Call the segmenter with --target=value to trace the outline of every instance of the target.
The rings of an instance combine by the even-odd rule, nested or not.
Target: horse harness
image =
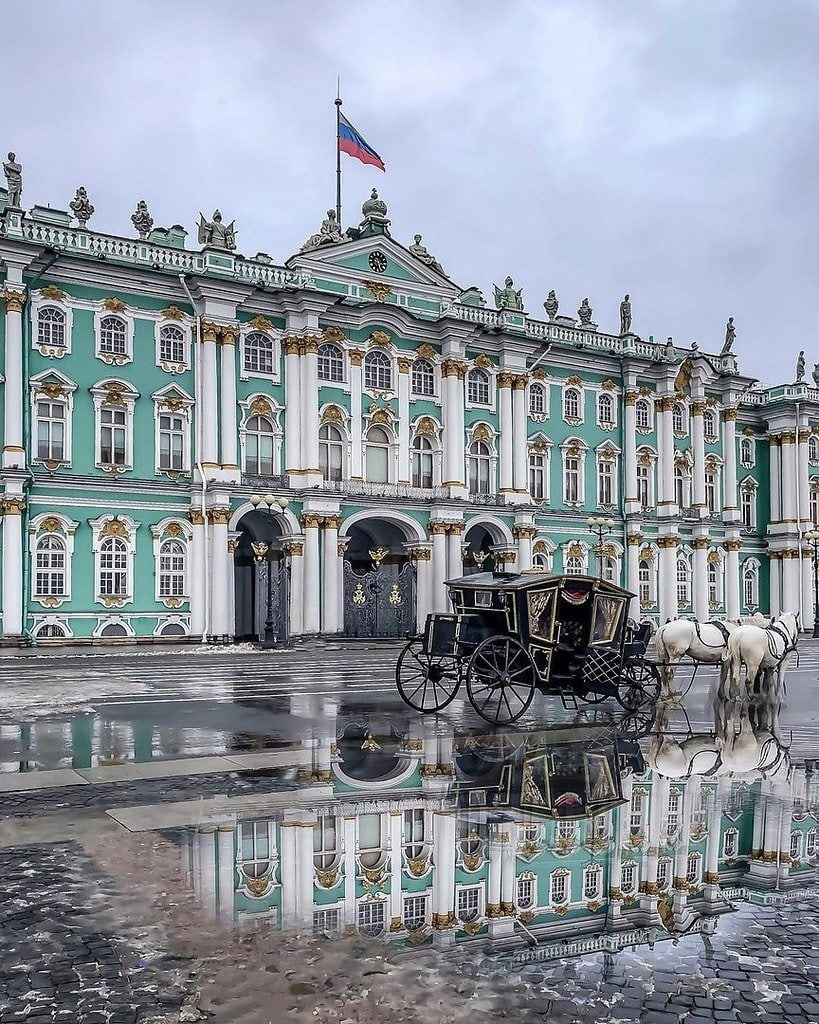
[[[712,645],[704,641],[701,634],[701,624],[698,620],[693,620],[695,628],[695,632],[698,640],[705,647],[711,649],[716,650],[728,643],[729,632],[722,621],[716,620],[710,620],[707,624],[716,627],[723,638],[723,643]]]
[[[783,628],[776,623],[772,623],[766,630],[769,652],[770,656],[779,664],[784,660],[787,655],[796,650],[797,644]],[[784,649],[781,655],[777,655],[774,646],[774,640],[771,634],[775,634],[783,640]]]

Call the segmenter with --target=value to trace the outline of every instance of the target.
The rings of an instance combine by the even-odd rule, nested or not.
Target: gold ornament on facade
[[[586,903],[586,909],[593,913],[600,909],[601,905],[599,901],[595,900],[591,900]]]
[[[627,407],[631,407],[635,406],[640,393],[639,391],[630,390],[625,392],[624,399],[624,405]]]
[[[376,424],[385,424],[390,425],[392,421],[392,417],[391,410],[384,408],[380,408],[371,414],[371,423]]]
[[[696,538],[692,538],[691,545],[694,550],[703,550],[708,548],[709,544],[708,538]]]
[[[205,518],[202,512],[197,509],[189,509],[187,514],[189,519],[193,525],[203,526],[205,522]]]
[[[252,542],[251,546],[254,552],[254,557],[257,562],[260,562],[265,559],[269,547],[267,543],[263,541],[259,541],[257,542]]]
[[[416,353],[419,358],[430,360],[434,360],[438,354],[434,348],[429,343],[423,343],[416,349]]]
[[[163,534],[164,537],[178,538],[184,536],[184,531],[182,527],[179,523],[171,522],[165,528]]]
[[[376,566],[380,566],[390,551],[382,546],[377,548],[368,550],[369,556]]]
[[[690,412],[692,416],[702,416],[705,411],[707,403],[703,400],[695,400],[690,403]]]
[[[322,330],[322,336],[325,341],[337,343],[343,343],[346,341],[346,337],[343,331],[336,326],[328,326]]]
[[[577,375],[570,375],[566,380],[566,384],[571,386],[582,387],[583,383],[582,379]]]
[[[120,597],[115,597],[107,596],[100,599],[102,604],[107,608],[122,608],[126,601]]]
[[[544,381],[547,377],[547,372],[540,367],[536,367],[531,373],[532,378],[538,381]]]
[[[215,343],[218,338],[220,330],[219,325],[208,321],[202,321],[200,328],[202,341]]]
[[[409,874],[413,877],[418,878],[423,876],[427,872],[429,865],[428,857],[422,857],[420,858],[407,858],[407,866]]]
[[[300,348],[302,355],[312,355],[317,354],[319,345],[320,337],[310,335],[301,339]]]
[[[290,336],[285,338],[282,345],[285,356],[298,355],[300,354],[300,339]]]
[[[163,603],[166,608],[173,609],[179,608],[183,603],[181,599],[177,597],[169,597],[163,599]]]
[[[569,909],[567,905],[561,905],[552,908],[552,912],[556,915],[562,917],[567,913]]]
[[[105,523],[100,531],[100,538],[113,537],[117,537],[126,540],[130,540],[130,533],[126,524],[117,517],[113,517]]]
[[[539,540],[534,544],[533,549],[533,554],[549,554],[548,547],[545,541]]]
[[[607,391],[612,391],[616,390],[616,385],[614,381],[610,379],[605,379],[601,386],[602,390]]]
[[[180,321],[184,318],[185,314],[175,305],[172,304],[161,311],[162,316],[166,319]]]
[[[67,294],[57,286],[53,284],[50,284],[39,290],[40,298],[50,301],[63,301],[67,298]]]
[[[268,318],[262,315],[255,315],[249,322],[250,327],[257,331],[266,332],[272,330],[274,325]]]
[[[339,882],[339,872],[337,868],[324,870],[316,868],[316,875],[318,883],[323,889],[331,889]]]
[[[344,412],[336,405],[329,405],[323,411],[321,419],[322,423],[344,424]]]
[[[707,559],[707,563],[711,565],[715,565],[719,566],[722,562],[722,556],[718,550],[713,550],[708,553]]]
[[[525,390],[528,383],[528,377],[524,374],[519,374],[514,377],[512,385],[514,390]]]
[[[261,396],[254,399],[249,408],[249,414],[251,417],[256,416],[272,417],[272,408],[269,400]]]
[[[457,922],[455,915],[453,911],[450,911],[445,914],[432,914],[432,927],[436,930],[444,930],[455,927]]]
[[[238,325],[222,325],[220,335],[223,345],[235,345],[238,335]]]
[[[521,854],[526,857],[532,857],[537,856],[540,852],[540,844],[531,840],[525,840],[521,846]]]
[[[126,303],[121,299],[117,297],[108,297],[103,300],[103,307],[108,311],[118,313],[123,313],[126,309]]]
[[[174,412],[179,412],[186,408],[186,404],[182,399],[169,397],[163,400],[159,405],[159,409]]]
[[[304,543],[301,541],[296,541],[290,540],[283,543],[282,547],[285,554],[291,556],[302,556],[304,553]]]
[[[398,584],[394,583],[390,591],[388,601],[393,606],[398,606],[402,604],[402,596]]]
[[[447,531],[447,524],[441,520],[431,520],[428,525],[428,531],[430,535],[444,535]]]
[[[480,353],[474,360],[474,365],[479,368],[484,370],[493,368],[493,363],[489,356],[484,353]]]
[[[388,332],[380,330],[374,330],[370,336],[370,341],[373,346],[383,348],[387,348],[391,347],[392,341],[391,335]]]
[[[742,548],[742,540],[726,540],[723,545],[727,551],[740,551]],[[798,552],[797,555],[798,558]]]
[[[478,423],[474,428],[472,432],[473,440],[480,441],[488,441],[492,437],[488,426],[483,423]]]
[[[727,422],[736,421],[737,417],[737,409],[734,407],[728,407],[721,410],[720,417],[723,422]],[[750,432],[753,433],[752,429]]]
[[[36,388],[36,394],[44,394],[49,398],[54,399],[66,396],[68,392],[64,386],[57,382],[45,382]]]
[[[62,524],[59,519],[53,516],[47,516],[41,523],[39,529],[43,532],[49,533],[62,532]]]
[[[316,513],[303,513],[301,517],[301,524],[303,528],[312,529],[318,529],[321,525],[323,516]]]
[[[240,540],[237,536],[236,538],[228,538],[227,544],[227,548],[228,552],[232,554],[235,553],[239,546]]]
[[[500,372],[497,377],[498,385],[500,389],[512,388],[515,377],[514,374],[507,372]]]
[[[483,926],[480,920],[475,920],[464,923],[463,930],[469,935],[474,935],[478,933]]]
[[[366,289],[374,296],[377,301],[383,302],[393,294],[392,290],[389,286],[382,282],[365,280],[361,282]]]
[[[364,350],[356,348],[351,348],[349,351],[349,358],[352,366],[361,366],[365,354]]]
[[[231,511],[229,507],[215,507],[208,510],[208,514],[209,522],[213,525],[227,525],[230,519]]]
[[[366,597],[364,593],[363,586],[361,583],[357,583],[352,596],[352,602],[357,605],[363,605],[366,601]]]
[[[407,937],[410,942],[415,945],[419,945],[423,943],[427,940],[427,932],[423,929],[419,929],[409,932]]]
[[[389,932],[398,932],[403,930],[403,921],[401,917],[395,916],[390,919]]]
[[[245,885],[248,891],[255,897],[259,898],[266,894],[270,886],[270,879],[266,877],[264,878],[245,878]]]
[[[443,360],[441,370],[443,377],[455,376],[462,380],[464,379],[466,370],[466,365],[455,359],[448,358]]]
[[[579,542],[575,541],[570,543],[567,552],[567,556],[570,558],[583,558],[585,553],[582,546]]]
[[[379,885],[386,879],[385,870],[383,867],[376,869],[365,869],[363,873],[366,880],[372,885]]]
[[[399,373],[408,374],[412,368],[413,359],[406,357],[398,357],[397,362]]]
[[[482,863],[483,859],[480,854],[467,854],[465,852],[462,856],[462,861],[464,869],[468,872],[474,872],[478,870]]]
[[[436,432],[436,425],[434,420],[428,416],[422,416],[415,427],[415,435],[435,436]]]

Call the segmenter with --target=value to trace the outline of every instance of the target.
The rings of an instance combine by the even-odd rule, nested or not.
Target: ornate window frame
[[[585,390],[579,377],[573,376],[562,382],[561,401],[561,410],[563,422],[573,426],[579,426],[585,422]],[[568,395],[571,391],[577,392],[577,415],[567,410]]]
[[[723,483],[723,462],[714,452],[705,457],[704,467],[706,508],[710,516],[719,517],[724,506]],[[712,479],[714,495],[713,509],[708,503],[709,475]]]
[[[742,481],[739,488],[740,496],[740,517],[743,529],[750,532],[756,531],[758,519],[758,491],[759,489],[757,481],[750,477]],[[747,522],[744,514],[747,506],[750,514]]]
[[[193,531],[191,524],[186,520],[174,517],[167,517],[150,527],[153,544],[154,576],[154,601],[170,609],[177,609],[190,601],[191,555],[192,551]],[[161,581],[160,562],[162,546],[169,541],[177,541],[183,544],[185,550],[184,591],[182,596],[162,597],[161,592]]]
[[[454,908],[458,927],[462,928],[466,925],[482,920],[486,913],[485,890],[485,883],[471,883],[456,883],[455,888]],[[463,892],[477,892],[477,911],[475,915],[467,918],[460,917],[460,897]]]
[[[675,438],[679,439],[687,437],[689,433],[690,413],[684,402],[679,400],[673,402],[671,409],[671,419],[672,431]]]
[[[141,524],[127,515],[118,514],[104,514],[88,522],[92,529],[92,549],[94,557],[94,603],[101,604],[107,608],[121,608],[133,603],[135,586],[134,571],[136,548],[136,533]],[[127,586],[125,595],[111,596],[100,594],[100,581],[102,544],[110,537],[116,537],[124,542],[127,556],[126,575]]]
[[[397,380],[398,370],[391,342],[387,342],[383,344],[372,344],[367,350],[362,360],[361,369],[362,392],[376,397],[391,397],[397,393]],[[368,384],[367,380],[368,362],[372,362],[373,358],[376,352],[387,359],[389,363],[389,387],[381,387]],[[373,332],[379,334],[384,332]]]
[[[362,444],[361,463],[365,481],[377,485],[393,484],[397,482],[398,470],[398,432],[393,422],[368,416],[362,426],[361,444]],[[368,472],[368,449],[370,445],[369,434],[372,429],[381,430],[386,435],[387,441],[385,445],[375,444],[374,447],[387,449],[387,481],[371,481]]]
[[[692,559],[690,551],[682,547],[678,547],[675,558],[675,584],[678,608],[688,609],[692,607],[693,593],[693,576]],[[684,563],[684,575],[680,570]]]
[[[72,567],[75,533],[79,523],[60,513],[52,512],[45,512],[37,515],[29,522],[29,553],[31,561],[30,600],[44,608],[53,609],[71,601],[72,587]],[[44,536],[58,536],[63,543],[65,554],[64,576],[65,586],[63,595],[36,595],[36,555],[39,542]]]
[[[176,384],[171,384],[151,395],[154,405],[155,462],[155,474],[173,477],[191,473],[191,426],[194,398]],[[177,415],[181,417],[183,425],[182,467],[178,469],[161,467],[161,416],[165,414]]]
[[[563,558],[563,575],[587,575],[589,568],[589,545],[582,541],[574,540],[564,542],[561,546]],[[567,573],[570,561],[577,561],[577,565],[571,567],[581,570],[578,572]]]
[[[319,466],[321,470],[321,445],[327,442],[320,437],[321,428],[328,427],[334,428],[340,435],[341,455],[341,481],[348,479],[350,462],[351,444],[347,413],[342,407],[333,402],[322,407],[319,411],[319,436],[318,440],[319,452]],[[323,479],[329,480],[331,478],[327,477]]]
[[[534,871],[528,870],[519,873],[515,880],[515,888],[514,899],[515,907],[518,912],[527,913],[533,913],[538,907],[538,876]],[[521,883],[526,883],[531,893],[531,898],[524,902],[521,901]]]
[[[619,501],[619,490],[618,486],[619,476],[619,459],[622,451],[608,439],[595,449],[596,458],[595,475],[595,503],[597,507],[614,510],[618,505]],[[611,481],[612,500],[607,503],[601,502],[601,467],[604,462],[612,466]]]
[[[552,912],[560,911],[565,912],[570,906],[572,902],[572,870],[562,867],[553,869],[549,874],[549,901],[548,905]],[[557,879],[562,879],[564,883],[564,894],[562,899],[555,900],[555,883]]]
[[[51,642],[58,643],[75,638],[74,634],[70,626],[69,618],[60,618],[59,616],[50,614],[40,616],[35,613],[32,629],[32,633],[37,639],[38,643]],[[62,635],[58,637],[50,637],[42,636],[43,630],[50,628],[58,628],[62,631]]]
[[[410,401],[434,401],[440,398],[440,368],[435,355],[421,354],[416,352],[410,366],[409,379]],[[416,391],[414,385],[415,365],[418,361],[426,364],[432,369],[432,392],[428,394]]]
[[[134,418],[135,404],[140,394],[131,383],[117,378],[108,378],[100,381],[90,389],[93,400],[95,416],[94,459],[95,467],[115,476],[133,469],[134,437]],[[102,426],[101,417],[102,409],[107,407],[120,408],[125,411],[125,462],[121,465],[113,465],[102,463],[100,458],[101,452]]]
[[[635,429],[638,434],[646,435],[652,433],[654,429],[654,408],[653,403],[647,395],[639,394],[635,401]],[[646,424],[640,424],[637,409],[642,403],[644,404],[646,411]]]
[[[110,366],[121,366],[133,362],[134,330],[134,316],[125,303],[117,299],[106,299],[94,309],[94,335],[95,357]],[[120,320],[124,326],[126,352],[121,354],[102,351],[102,341],[102,321],[109,317]]]
[[[159,319],[154,322],[155,362],[165,373],[176,374],[183,373],[191,367],[192,330],[193,320],[174,305],[162,311]],[[183,352],[184,358],[182,362],[162,359],[161,351],[161,339],[162,329],[171,327],[181,330],[183,337],[182,341],[184,348]]]
[[[474,500],[497,493],[497,478],[498,456],[497,433],[490,423],[483,421],[478,421],[467,426],[467,434],[465,448],[465,458],[466,484],[469,489],[471,468],[470,464],[473,459],[479,459],[489,458],[489,488],[487,492],[481,491],[468,491]],[[478,442],[485,443],[489,449],[489,455],[471,453],[471,446]]]
[[[528,418],[536,422],[544,422],[549,419],[550,413],[550,398],[551,388],[549,382],[544,377],[530,380],[527,390],[527,414]],[[536,388],[543,394],[543,412],[535,412],[532,408],[532,392]]]
[[[260,899],[270,895],[271,889],[277,888],[276,875],[280,860],[279,851],[276,841],[275,821],[265,818],[247,818],[238,823],[236,840],[237,844],[235,869],[238,876],[240,891],[250,899]],[[267,853],[265,857],[255,856],[257,839],[256,834],[258,826],[263,826],[266,831]],[[247,859],[244,855],[244,830],[248,826],[253,832],[251,839],[253,856]],[[266,864],[264,870],[260,874],[245,870],[245,865]]]
[[[761,562],[755,557],[751,556],[743,560],[740,571],[742,590],[742,602],[750,613],[755,612],[759,605],[760,572]],[[748,601],[748,588],[750,582],[752,600]]]
[[[605,381],[596,395],[595,406],[596,423],[598,428],[604,431],[612,431],[617,429],[618,425],[618,397],[616,389],[612,381]],[[608,421],[603,421],[601,414],[601,404],[604,397],[608,398],[611,406],[610,413],[612,418]]]
[[[97,639],[119,640],[134,639],[136,634],[129,617],[116,614],[100,616],[92,633],[92,638]],[[119,626],[124,630],[124,635],[120,636],[106,636],[106,630],[113,625]]]
[[[655,469],[658,458],[657,452],[647,445],[642,445],[636,450],[635,457],[638,470],[642,468],[647,470],[646,476],[647,484],[647,502],[641,502],[639,482],[639,472],[637,473],[638,479],[638,493],[634,496],[643,509],[652,509],[654,504],[656,489],[656,473]]]
[[[715,405],[708,405],[703,413],[703,435],[705,444],[718,444],[720,439],[719,416],[719,411]],[[709,423],[713,424],[713,431],[709,432],[707,425]]]
[[[551,496],[551,463],[552,441],[542,433],[529,437],[527,452],[527,485],[531,496],[534,501],[538,501],[549,504]],[[543,472],[543,494],[537,497],[532,489],[532,476],[533,470],[532,461],[533,457],[542,458],[544,463],[542,467],[533,467]]]
[[[247,434],[249,421],[256,416],[263,416],[270,420],[273,426],[273,476],[282,474],[282,462],[283,430],[281,420],[282,407],[269,395],[259,392],[254,392],[238,403],[242,413],[239,426],[240,465],[243,473],[254,477],[247,469]]]
[[[562,466],[561,493],[564,507],[576,510],[582,509],[586,500],[586,459],[588,452],[588,446],[581,438],[569,437],[561,444]],[[576,500],[569,500],[568,493],[567,461],[570,457],[579,459],[578,480],[578,494]]]
[[[756,439],[752,436],[742,435],[739,439],[739,463],[745,468],[754,468],[756,464]],[[745,457],[746,446],[750,453],[750,457]]]
[[[343,341],[336,338],[327,338],[323,337],[318,341],[317,352],[317,378],[319,388],[326,387],[331,387],[342,389],[349,385],[349,359]],[[320,349],[325,346],[336,350],[339,354],[339,361],[341,374],[340,378],[329,378],[321,376],[319,369]]]
[[[724,607],[725,603],[725,568],[721,550],[715,546],[708,551],[706,563],[707,567],[706,572],[709,612],[714,612]]]
[[[60,466],[70,467],[72,463],[73,415],[73,397],[78,385],[56,370],[48,369],[32,376],[29,382],[29,390],[31,425],[31,461],[53,471]],[[63,447],[63,460],[43,460],[37,455],[38,443],[38,416],[37,409],[38,401],[62,401],[65,406],[65,413]]]
[[[238,355],[239,365],[238,379],[242,380],[259,379],[268,380],[274,383],[281,383],[282,343],[282,332],[275,327],[266,317],[258,316],[252,320],[240,325],[238,334],[239,342],[238,346],[239,350]],[[255,333],[268,339],[271,343],[272,372],[246,368],[246,344],[249,337]]]
[[[45,357],[60,359],[72,352],[73,313],[73,306],[68,295],[60,288],[52,284],[48,285],[34,293],[30,296],[29,311],[31,331],[31,347]],[[64,346],[47,345],[39,343],[39,333],[38,328],[39,312],[48,307],[57,308],[64,316]]]
[[[496,381],[491,364],[481,363],[470,366],[466,371],[464,385],[465,408],[469,409],[494,410],[495,404]],[[480,377],[485,379],[487,396],[486,401],[470,398],[470,390],[472,386],[473,380],[478,381]],[[484,387],[482,382],[475,387]]]
[[[415,441],[419,438],[428,438],[432,446],[431,450],[426,453],[432,456],[432,487],[440,485],[443,473],[443,446],[441,441],[442,433],[442,427],[433,417],[424,415],[417,418],[410,423],[409,458],[410,481],[414,480]]]
[[[641,610],[657,607],[658,597],[658,572],[659,550],[656,545],[648,544],[642,546],[638,553],[638,599]],[[641,566],[645,564],[649,565],[648,594],[648,601],[643,601],[641,588],[647,581],[640,579]]]
[[[542,572],[553,572],[553,567],[555,544],[551,539],[544,537],[537,537],[533,544],[533,568]]]

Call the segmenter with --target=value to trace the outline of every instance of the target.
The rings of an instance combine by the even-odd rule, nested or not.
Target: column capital
[[[442,520],[430,520],[428,524],[428,531],[430,535],[443,535],[447,533],[447,528],[448,524]]]
[[[497,384],[500,389],[511,389],[516,375],[506,371],[502,371],[497,376]]]
[[[304,543],[300,540],[285,540],[282,545],[284,553],[291,556],[300,556],[304,554]]]
[[[187,514],[191,523],[196,526],[201,526],[205,524],[205,515],[198,509],[189,509]]]
[[[742,547],[742,541],[738,539],[733,539],[729,540],[726,540],[723,545],[726,551],[740,551]],[[702,539],[707,547],[708,542],[706,539]]]
[[[25,498],[16,496],[11,496],[0,499],[0,507],[5,515],[16,516],[22,514],[26,506]]]
[[[637,390],[627,390],[624,395],[624,405],[630,407],[634,407],[641,393]]]
[[[302,355],[308,355],[317,354],[320,340],[320,336],[308,335],[300,339],[300,350]]]
[[[20,291],[7,287],[0,294],[5,301],[7,313],[22,313],[23,308],[26,300],[26,292]]]
[[[708,403],[704,400],[695,400],[690,403],[690,412],[692,416],[702,416],[706,409]]]
[[[208,519],[211,525],[227,525],[231,516],[231,511],[230,507],[220,507],[212,507],[207,510]]]
[[[284,338],[282,345],[285,356],[295,355],[296,356],[300,355],[300,339],[292,336],[288,336]]]
[[[787,444],[796,444],[796,431],[784,431],[780,436],[780,443],[784,445]]]
[[[216,343],[220,333],[220,326],[214,322],[210,321],[202,321],[200,325],[201,339],[203,342]]]
[[[352,366],[361,366],[366,352],[362,349],[356,348],[352,348],[348,350],[350,362]]]
[[[318,529],[322,524],[324,517],[323,515],[315,513],[304,513],[301,517],[301,524],[304,529]]]
[[[341,514],[332,514],[323,516],[322,526],[326,530],[338,530],[341,522]]]
[[[668,536],[664,537],[657,538],[657,544],[660,549],[673,549],[677,547],[680,541],[679,536]]]
[[[235,345],[236,343],[239,331],[239,326],[235,324],[229,324],[221,326],[221,340],[224,345]]]
[[[525,539],[535,537],[538,531],[536,526],[530,524],[517,524],[512,527],[512,532],[515,539]]]
[[[707,550],[709,543],[708,538],[704,537],[696,537],[692,539],[691,543],[693,550]]]
[[[411,358],[401,356],[397,358],[397,362],[399,373],[406,374],[410,372],[412,364],[414,360]]]
[[[737,418],[737,407],[726,407],[720,411],[720,417],[723,422],[735,422]]]
[[[452,521],[445,524],[447,534],[458,535],[462,534],[465,530],[465,523],[462,521]]]
[[[642,542],[643,538],[642,533],[638,532],[629,532],[626,538],[628,546],[638,546]]]
[[[442,376],[445,378],[450,376],[454,376],[461,380],[465,378],[467,367],[463,362],[452,358],[448,358],[443,360],[441,365],[442,369]]]
[[[514,376],[513,385],[512,385],[514,390],[525,390],[528,383],[528,376],[525,374],[519,374]]]

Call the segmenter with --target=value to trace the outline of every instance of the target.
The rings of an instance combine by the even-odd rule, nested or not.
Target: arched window
[[[816,828],[811,828],[806,835],[806,856],[812,858],[816,856],[819,845],[818,841],[819,837],[819,833]]]
[[[545,385],[538,383],[532,383],[529,389],[529,411],[531,416],[545,416],[547,412],[546,390]]]
[[[810,461],[815,462],[819,461],[819,437],[815,434],[811,434],[808,441],[808,456]]]
[[[240,826],[238,866],[241,876],[246,879],[259,879],[264,877],[268,874],[270,867],[270,837],[268,821],[243,821]]]
[[[814,526],[819,526],[819,486],[815,486],[819,481],[813,479],[809,494],[809,508],[811,520]]]
[[[742,438],[740,446],[740,460],[743,466],[748,467],[752,467],[755,463],[754,442],[749,438]]]
[[[681,556],[677,559],[676,564],[677,596],[677,601],[680,606],[686,606],[690,604],[690,567],[687,559]]]
[[[323,424],[319,431],[319,466],[324,480],[339,481],[343,478],[343,452],[344,446],[341,431],[335,426],[331,424]]]
[[[578,555],[566,556],[564,572],[567,575],[584,575],[585,569],[585,563],[583,557]]]
[[[666,891],[669,887],[671,876],[671,862],[670,858],[659,858],[657,865],[657,886],[659,891]]]
[[[601,426],[610,426],[614,424],[614,405],[612,396],[608,392],[603,392],[598,397],[598,421]]]
[[[613,557],[606,554],[601,557],[601,577],[606,581],[617,584],[618,580],[617,560]]]
[[[753,529],[756,524],[756,490],[753,485],[747,484],[742,487],[740,492],[741,512],[741,517],[743,525],[746,529]]]
[[[583,472],[584,468],[583,459],[580,454],[566,452],[564,456],[564,499],[566,503],[578,504],[584,502]],[[576,448],[571,450],[576,453]]]
[[[700,880],[701,858],[700,854],[693,853],[688,856],[686,864],[686,881],[690,884],[697,884]]]
[[[469,491],[473,494],[491,494],[491,457],[492,453],[488,442],[476,439],[470,444],[468,456],[468,465]]]
[[[382,391],[392,390],[392,361],[387,354],[379,350],[372,350],[366,354],[364,362],[364,373],[365,387],[371,390]]]
[[[336,344],[324,343],[319,346],[317,359],[318,373],[319,380],[331,382],[344,382],[344,357],[343,352]]]
[[[546,551],[540,551],[533,554],[532,563],[534,568],[547,572],[551,571],[551,561],[550,554]]]
[[[730,828],[724,833],[723,844],[723,857],[726,859],[733,859],[737,857],[739,846],[739,834],[738,830],[734,828]]]
[[[652,561],[646,558],[640,558],[638,565],[638,594],[641,607],[650,607],[654,604],[653,597],[653,566]]]
[[[251,332],[245,337],[243,349],[244,353],[244,368],[247,372],[266,374],[274,374],[274,347],[272,339],[260,332]]]
[[[529,455],[529,485],[530,495],[533,500],[540,501],[548,500],[548,481],[547,477],[548,467],[548,458],[545,452],[530,450]]]
[[[705,475],[705,493],[706,505],[710,513],[713,514],[717,512],[719,505],[719,469],[715,466],[706,466]]]
[[[391,444],[389,435],[385,429],[379,426],[373,426],[368,430],[366,444],[366,479],[371,482],[382,483],[389,482]]]
[[[248,475],[259,476],[269,476],[274,474],[274,426],[271,420],[265,416],[258,415],[250,418],[247,422],[245,430],[245,471]]]
[[[535,877],[531,872],[517,878],[517,906],[519,910],[528,910],[535,906]]]
[[[675,463],[674,470],[675,500],[679,509],[688,509],[690,502],[690,475],[687,467],[682,463]]]
[[[183,330],[173,325],[165,325],[160,328],[159,344],[160,356],[160,361],[180,364],[185,362],[185,340]]]
[[[709,608],[713,610],[719,608],[722,603],[722,592],[720,567],[718,563],[714,562],[709,562],[708,567],[708,584]]]
[[[47,639],[52,639],[65,638],[67,634],[64,628],[58,624],[48,623],[41,626],[36,633],[38,640]]]
[[[469,403],[481,405],[490,405],[490,386],[488,374],[482,370],[477,368],[469,371],[467,379],[467,398]]]
[[[550,881],[550,903],[554,906],[559,906],[568,902],[570,895],[570,873],[566,871],[559,871],[552,874]]]
[[[100,322],[100,352],[118,355],[127,355],[127,325],[122,318],[115,316],[104,316]]]
[[[672,423],[673,431],[678,434],[684,434],[686,430],[686,418],[685,409],[682,403],[678,402],[673,406],[672,415]]]
[[[162,626],[159,635],[165,637],[182,637],[187,635],[184,626],[177,622],[169,622]]]
[[[369,869],[375,869],[382,860],[383,854],[383,846],[381,816],[377,813],[366,813],[358,816],[358,836],[359,858],[362,868]]]
[[[422,435],[418,435],[413,439],[412,462],[412,487],[431,488],[433,484],[433,444],[429,437]]]
[[[565,388],[563,398],[564,418],[568,420],[577,420],[581,419],[581,395],[579,390],[573,387]]]
[[[650,429],[651,425],[651,421],[650,406],[648,400],[641,398],[636,401],[635,406],[635,416],[636,428],[646,430]]]
[[[167,540],[162,543],[159,553],[159,598],[165,598],[169,597],[182,598],[186,593],[186,548],[184,543],[178,540]]]
[[[314,862],[315,868],[326,871],[334,865],[338,856],[336,818],[332,815],[320,815],[313,827],[313,840]]]
[[[66,552],[65,543],[62,538],[53,534],[46,534],[37,541],[35,552],[35,570],[34,591],[35,597],[62,597],[66,595]]]
[[[116,537],[108,537],[102,541],[99,551],[99,569],[98,592],[100,596],[108,596],[123,597],[129,594],[129,558],[127,545],[123,539]]]
[[[105,625],[101,630],[99,634],[100,637],[111,638],[123,638],[128,636],[128,631],[122,623],[117,622],[113,622]]]
[[[703,415],[703,421],[704,437],[710,441],[716,441],[718,437],[717,422],[716,412],[712,409],[706,409]]]
[[[38,344],[55,347],[65,347],[65,336],[66,318],[64,312],[51,306],[39,309],[37,317]]]
[[[428,360],[422,358],[418,358],[413,362],[411,370],[411,388],[414,395],[427,397],[434,396],[435,392],[435,376],[433,364]]]
[[[621,868],[621,892],[625,895],[630,895],[636,892],[638,881],[638,871],[636,863],[624,863]]]
[[[743,566],[743,597],[746,608],[750,610],[757,608],[759,601],[759,568],[757,563],[752,560],[746,560]]]
[[[593,900],[599,897],[601,893],[602,871],[600,865],[595,864],[587,866],[584,870],[583,879],[583,897],[588,900]]]

